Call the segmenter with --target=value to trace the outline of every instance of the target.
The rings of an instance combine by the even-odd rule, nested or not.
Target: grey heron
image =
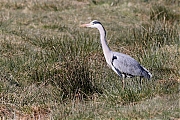
[[[113,71],[121,77],[123,78],[122,81],[122,87],[124,90],[124,78],[129,77],[139,76],[140,78],[140,83],[142,77],[149,79],[152,77],[152,74],[145,68],[138,63],[135,59],[128,55],[121,53],[112,51],[108,46],[107,44],[106,37],[106,31],[102,24],[98,21],[97,20],[93,20],[93,21],[87,24],[83,24],[79,26],[83,27],[87,27],[96,28],[99,30],[101,43],[103,51],[104,56],[107,63]]]

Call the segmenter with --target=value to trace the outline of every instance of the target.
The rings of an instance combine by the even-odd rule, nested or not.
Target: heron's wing
[[[121,73],[121,74],[125,74],[129,76],[141,76],[142,67],[140,65],[137,61],[128,55],[120,53],[114,52],[113,51],[112,62],[111,60],[112,65],[115,69],[117,71]]]

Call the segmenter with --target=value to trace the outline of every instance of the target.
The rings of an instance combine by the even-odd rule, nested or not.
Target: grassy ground
[[[175,120],[180,119],[179,98],[180,66],[180,29],[179,25],[180,15],[179,10],[180,0],[151,0],[121,0],[77,0],[67,1],[61,0],[57,1],[53,0],[33,0],[29,1],[19,0],[1,0],[0,3],[0,95],[0,119],[113,119],[168,119]],[[83,23],[88,23],[95,18],[101,22],[107,30],[109,47],[113,50],[128,54],[136,59],[144,66],[152,72],[153,78],[149,81],[143,78],[143,84],[140,90],[138,78],[126,79],[126,89],[122,90],[121,79],[112,70],[107,67],[101,48],[98,31],[94,29],[80,28],[79,25]]]

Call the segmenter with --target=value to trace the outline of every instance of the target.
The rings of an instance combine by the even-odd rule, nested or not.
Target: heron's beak
[[[90,27],[92,25],[90,24],[84,24],[80,25],[80,27]]]

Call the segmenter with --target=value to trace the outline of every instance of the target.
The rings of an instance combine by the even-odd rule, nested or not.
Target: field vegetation
[[[65,119],[109,119],[113,120],[122,119],[126,120],[137,119],[151,119],[176,120],[180,119],[179,91],[180,73],[180,1],[178,0],[73,0],[69,1],[61,0],[0,0],[0,97],[0,119],[50,119],[54,120]],[[103,24],[107,31],[108,42],[111,49],[120,52],[127,54],[133,57],[149,70],[153,75],[151,80],[144,79],[140,88],[139,78],[126,79],[126,88],[122,90],[121,78],[112,71],[106,64],[102,51],[99,38],[99,33],[96,29],[84,28],[80,28],[79,24],[88,23],[94,19],[98,20]]]

